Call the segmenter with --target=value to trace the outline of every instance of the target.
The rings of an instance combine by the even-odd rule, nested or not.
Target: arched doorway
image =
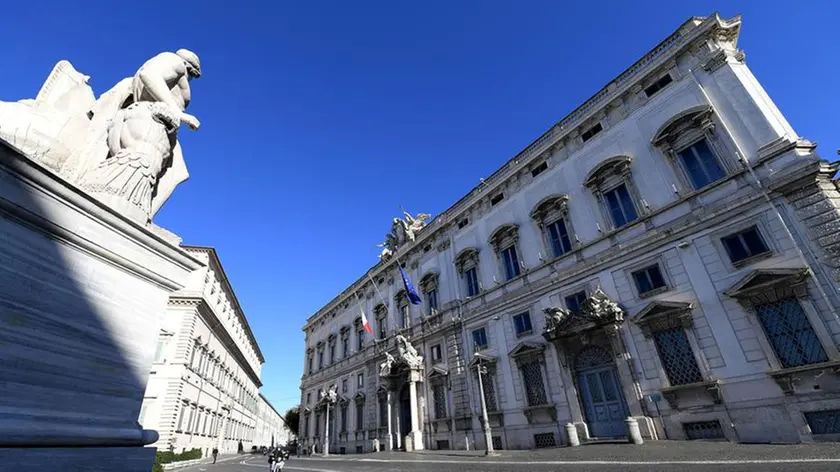
[[[622,437],[627,435],[624,419],[628,416],[627,407],[618,378],[616,366],[608,351],[598,345],[592,345],[582,349],[575,358],[575,368],[579,389],[582,404],[591,436],[597,438],[607,438]]]
[[[411,419],[411,407],[409,386],[407,382],[400,390],[399,401],[400,408],[399,409],[400,415],[399,433],[401,436],[401,443],[402,447],[405,447],[404,440],[405,436],[407,436],[409,432],[413,430]]]

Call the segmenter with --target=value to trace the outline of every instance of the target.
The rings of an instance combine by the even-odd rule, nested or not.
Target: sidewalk
[[[633,462],[688,461],[706,462],[711,461],[776,461],[834,459],[840,458],[840,443],[795,444],[791,445],[741,444],[713,441],[651,441],[639,446],[625,443],[606,443],[587,444],[574,448],[566,447],[532,450],[514,450],[498,451],[499,456],[485,457],[483,451],[443,450],[429,450],[410,453],[400,452],[388,452],[342,455],[333,454],[328,458],[314,456],[303,460],[321,461],[338,460],[365,461],[416,461],[446,463],[450,462],[507,461],[527,463],[561,461],[622,461]]]

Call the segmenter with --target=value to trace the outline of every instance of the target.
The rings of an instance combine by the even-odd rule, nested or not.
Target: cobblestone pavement
[[[660,442],[637,446],[622,444],[604,444],[583,446],[579,448],[562,448],[533,451],[503,451],[500,456],[488,458],[479,453],[460,451],[430,451],[419,453],[386,453],[293,459],[287,462],[284,472],[406,472],[423,471],[446,472],[485,472],[528,471],[540,472],[567,471],[588,471],[721,472],[748,471],[787,472],[792,470],[829,471],[840,471],[840,444],[833,443],[809,445],[743,445],[724,443]],[[269,470],[264,456],[242,456],[217,464],[203,464],[179,470],[186,472],[252,472],[260,469]]]

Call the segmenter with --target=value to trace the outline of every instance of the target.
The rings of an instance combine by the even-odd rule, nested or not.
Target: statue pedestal
[[[0,331],[0,462],[4,470],[24,471],[63,470],[113,470],[147,472],[152,468],[155,449],[142,447],[157,441],[157,432],[142,429],[137,421],[155,349],[160,324],[170,293],[181,288],[188,275],[202,264],[148,229],[125,218],[0,141]]]

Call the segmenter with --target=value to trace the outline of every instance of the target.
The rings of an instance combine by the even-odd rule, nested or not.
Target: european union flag
[[[420,296],[416,292],[413,285],[406,274],[401,266],[398,267],[400,271],[407,295],[407,297],[411,304],[418,305],[422,303]]]

